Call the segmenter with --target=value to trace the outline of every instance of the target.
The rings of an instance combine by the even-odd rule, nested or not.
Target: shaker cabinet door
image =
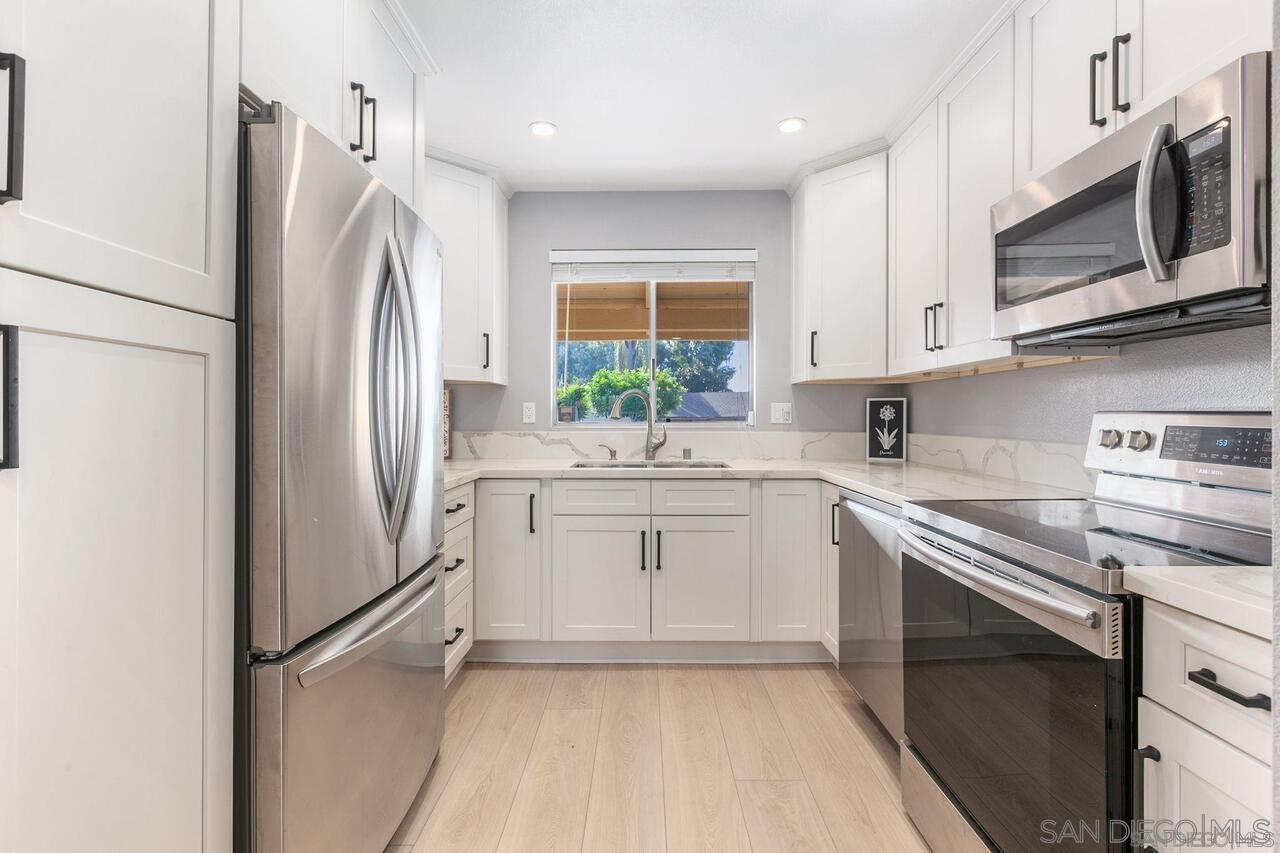
[[[889,312],[888,373],[894,375],[928,370],[937,366],[937,357],[931,348],[936,330],[936,303],[938,299],[938,140],[937,101],[931,103],[889,150],[889,221],[888,228]]]
[[[474,570],[476,639],[540,639],[542,603],[542,496],[540,480],[484,480],[477,484],[476,533],[476,565]]]
[[[761,639],[768,641],[814,641],[820,638],[821,622],[822,542],[821,489],[818,481],[766,481],[762,482],[761,538],[762,612]]]
[[[750,518],[746,516],[659,516],[653,515],[652,638],[656,640],[710,640],[745,641],[750,638],[751,595]]]
[[[223,317],[233,316],[238,105],[239,2],[235,0],[137,0],[125,3],[87,3],[76,0],[4,0],[0,5],[0,50],[25,59],[25,111],[20,128],[7,126],[9,71],[0,70],[0,145],[6,150],[19,129],[24,133],[21,199],[0,204],[0,265]]]
[[[554,518],[552,538],[552,607],[554,640],[648,640],[650,635],[650,581],[652,565],[649,516],[558,516]]]

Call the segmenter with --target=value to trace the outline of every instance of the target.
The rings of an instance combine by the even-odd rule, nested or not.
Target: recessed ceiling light
[[[778,123],[778,130],[784,133],[794,133],[803,129],[807,123],[805,119],[800,117],[790,117],[782,120]]]
[[[529,129],[532,134],[536,136],[548,137],[554,135],[557,129],[556,125],[547,121],[535,121],[529,125]]]

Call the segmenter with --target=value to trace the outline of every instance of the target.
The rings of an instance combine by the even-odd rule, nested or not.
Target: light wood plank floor
[[[860,700],[828,666],[509,665],[467,663],[449,689],[441,755],[387,853],[438,853],[442,851],[755,851],[922,851],[928,849],[901,809],[896,749]]]

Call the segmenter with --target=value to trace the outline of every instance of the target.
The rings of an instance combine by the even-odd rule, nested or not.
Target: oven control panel
[[[1272,433],[1270,413],[1162,412],[1099,412],[1094,418],[1085,460],[1087,467],[1099,472],[1130,475],[1191,483],[1210,484],[1266,492],[1271,491]]]

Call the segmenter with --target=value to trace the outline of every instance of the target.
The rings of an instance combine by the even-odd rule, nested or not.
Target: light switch
[[[788,424],[792,423],[792,403],[788,402],[773,402],[771,405],[771,423],[778,424]]]
[[[522,420],[524,424],[532,424],[536,423],[536,404],[533,402],[524,402],[522,408]]]

